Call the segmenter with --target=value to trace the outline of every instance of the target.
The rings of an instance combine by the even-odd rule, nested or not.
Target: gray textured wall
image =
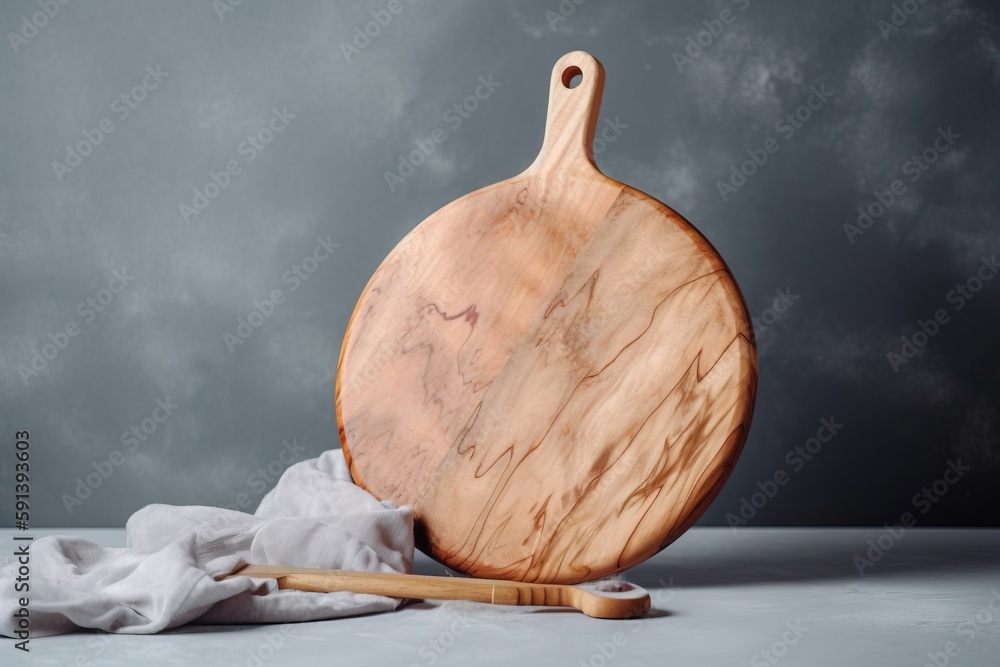
[[[32,443],[32,519],[34,526],[118,525],[145,503],[254,505],[286,463],[338,446],[332,396],[339,344],[356,297],[382,258],[407,231],[445,202],[523,170],[540,147],[550,66],[567,50],[586,49],[603,61],[608,75],[602,117],[617,126],[597,156],[602,170],[669,203],[702,230],[730,263],[760,327],[760,385],[755,419],[741,463],[704,523],[725,523],[743,509],[750,523],[883,524],[912,510],[922,524],[993,524],[999,507],[994,480],[1000,472],[998,351],[995,345],[1000,279],[978,283],[1000,247],[997,165],[1000,80],[1000,21],[995,3],[972,0],[911,1],[894,17],[892,2],[720,1],[675,3],[401,1],[401,10],[361,48],[343,49],[387,2],[252,2],[224,11],[224,2],[51,2],[49,18],[36,0],[18,0],[0,8],[0,287],[0,478],[0,524],[12,523],[15,430],[29,429]],[[438,127],[448,136],[413,174],[389,188],[384,174]],[[277,288],[284,298],[244,342],[224,338]],[[481,76],[499,84],[466,118],[452,108],[475,91]],[[859,206],[874,210],[895,186],[886,212],[854,231]],[[970,469],[934,487],[952,461]],[[740,182],[734,168],[754,173]]]

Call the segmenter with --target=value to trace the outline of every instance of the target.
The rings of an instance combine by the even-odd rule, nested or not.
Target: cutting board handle
[[[571,171],[597,169],[594,159],[593,146],[605,81],[604,68],[596,58],[584,51],[573,51],[561,57],[555,65],[552,72],[545,131],[542,149],[530,169],[548,172]],[[569,87],[574,77],[578,77],[579,83],[574,88]]]

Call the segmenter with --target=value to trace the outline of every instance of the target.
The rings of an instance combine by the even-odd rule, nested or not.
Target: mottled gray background
[[[146,503],[232,504],[241,492],[253,507],[270,484],[254,472],[264,466],[280,473],[282,442],[296,443],[298,460],[338,445],[332,398],[340,342],[356,298],[381,259],[419,221],[450,200],[522,171],[540,146],[551,65],[567,50],[587,49],[605,63],[607,80],[602,116],[628,126],[597,156],[602,170],[669,203],[702,230],[731,265],[755,317],[766,317],[778,289],[799,297],[760,337],[760,384],[755,417],[742,460],[702,523],[723,525],[779,469],[790,478],[749,522],[759,524],[883,524],[915,510],[922,525],[996,525],[1000,463],[1000,358],[996,345],[1000,280],[992,281],[957,313],[945,296],[1000,248],[997,183],[1000,76],[1000,14],[988,0],[930,0],[886,39],[877,21],[891,20],[892,2],[712,2],[403,2],[402,11],[348,62],[340,47],[387,2],[244,2],[228,13],[209,2],[70,2],[32,33],[36,1],[19,0],[0,7],[0,245],[0,477],[0,524],[12,525],[14,431],[31,430],[33,526],[115,526]],[[940,126],[961,136],[853,245],[842,227],[902,173],[904,162],[931,145]],[[64,500],[121,445],[122,434],[152,416],[159,398],[180,406],[69,513]],[[448,138],[403,184],[390,191],[383,174],[439,126]],[[715,184],[772,136],[781,149],[725,202]],[[941,307],[952,319],[897,373],[886,357]],[[187,225],[178,208],[232,159],[243,171]],[[222,337],[277,287],[287,299],[231,354]],[[727,7],[736,18],[680,72],[672,54]],[[61,181],[52,165],[107,116],[115,129]],[[296,116],[251,163],[239,151],[240,143],[267,123],[275,107]],[[833,95],[787,140],[774,126],[822,83]],[[799,471],[784,459],[831,416],[844,427]],[[90,322],[76,310],[123,266],[135,278]],[[319,236],[341,245],[293,292],[281,276],[313,252]],[[72,321],[81,329],[39,375],[21,379],[35,352]],[[170,74],[123,120],[113,100],[142,82],[147,65]],[[958,460],[971,469],[924,513],[913,498]],[[456,130],[443,115],[475,90],[481,75],[501,84]]]

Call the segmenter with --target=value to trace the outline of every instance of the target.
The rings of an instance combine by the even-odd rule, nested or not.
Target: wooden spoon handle
[[[571,606],[565,591],[570,586],[526,583],[501,580],[394,574],[270,566],[249,565],[232,575],[268,578],[276,578],[280,589],[290,589],[317,592],[336,592],[345,591],[415,599],[466,600],[496,604]]]
[[[241,576],[276,579],[279,588],[313,592],[351,592],[412,599],[465,600],[494,604],[562,606],[575,608],[590,616],[600,618],[625,618],[645,614],[650,608],[650,597],[643,589],[629,585],[619,590],[605,591],[604,584],[594,583],[577,586],[528,583],[505,580],[380,573],[258,565],[250,564],[222,578]]]

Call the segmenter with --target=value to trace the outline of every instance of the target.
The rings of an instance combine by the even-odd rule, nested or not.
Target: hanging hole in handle
[[[582,82],[583,76],[582,70],[578,67],[574,65],[567,68],[562,74],[562,82],[565,87],[571,89],[576,88]]]

